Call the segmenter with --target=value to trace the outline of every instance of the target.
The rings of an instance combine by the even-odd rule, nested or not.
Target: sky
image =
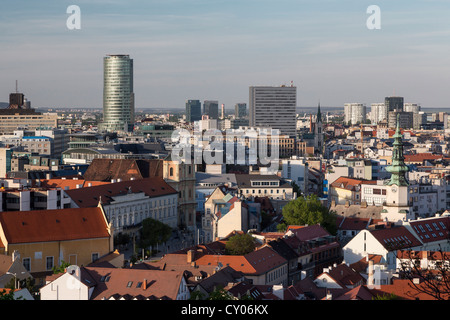
[[[297,105],[306,107],[318,105],[341,107],[348,102],[372,103],[383,102],[386,96],[404,96],[405,102],[418,103],[425,108],[450,108],[450,5],[447,0],[420,0],[414,1],[394,0],[219,0],[46,0],[0,1],[0,101],[7,101],[18,79],[19,89],[35,108],[101,108],[103,96],[103,57],[108,54],[129,54],[134,61],[134,82],[135,104],[137,108],[184,108],[186,99],[217,100],[231,110],[237,102],[248,102],[249,86],[260,85],[277,86],[293,82],[297,89]],[[373,14],[366,11],[371,4],[380,7],[380,29],[370,30],[365,23]],[[66,23],[72,14],[66,11],[71,4],[80,7],[80,29],[70,30]]]

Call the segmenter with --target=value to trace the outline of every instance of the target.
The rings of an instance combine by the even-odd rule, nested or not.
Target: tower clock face
[[[398,187],[394,186],[391,188],[392,192],[395,192],[393,193],[397,192],[397,188]]]

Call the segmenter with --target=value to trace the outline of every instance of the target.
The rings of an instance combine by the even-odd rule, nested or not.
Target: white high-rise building
[[[344,106],[345,119],[344,120],[346,124],[350,122],[352,126],[353,125],[360,123],[364,123],[366,119],[366,105],[361,103],[345,103]]]
[[[291,137],[296,137],[296,115],[297,93],[297,88],[292,85],[290,86],[251,86],[249,89],[249,126],[254,127],[269,127],[273,129],[278,129],[282,135],[288,135]]]
[[[419,113],[420,110],[421,112],[421,106],[419,104],[413,103],[405,103],[404,106],[404,111],[407,112]]]
[[[371,106],[370,119],[372,123],[373,124],[377,124],[381,121],[386,120],[387,122],[387,114],[388,116],[387,108],[385,103],[372,103]]]

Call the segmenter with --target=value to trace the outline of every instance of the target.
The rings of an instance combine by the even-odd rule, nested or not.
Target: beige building
[[[8,212],[0,212],[0,254],[11,255],[15,252],[19,252],[21,261],[26,270],[37,280],[43,280],[46,275],[52,274],[52,268],[60,266],[63,261],[78,266],[86,265],[108,254],[113,252],[113,227],[108,223],[102,207],[86,208]]]
[[[29,130],[33,130],[41,128],[57,128],[57,123],[58,117],[56,113],[42,113],[36,112],[32,109],[27,110],[19,109],[2,109],[0,112],[0,135],[9,134],[14,134],[14,131],[20,128],[25,128]]]

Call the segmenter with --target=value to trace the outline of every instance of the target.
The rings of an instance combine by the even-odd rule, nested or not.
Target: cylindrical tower
[[[104,59],[104,78],[103,101],[103,121],[100,129],[111,132],[120,131],[133,131],[135,110],[134,103],[133,80],[133,60],[127,55],[107,55]]]

